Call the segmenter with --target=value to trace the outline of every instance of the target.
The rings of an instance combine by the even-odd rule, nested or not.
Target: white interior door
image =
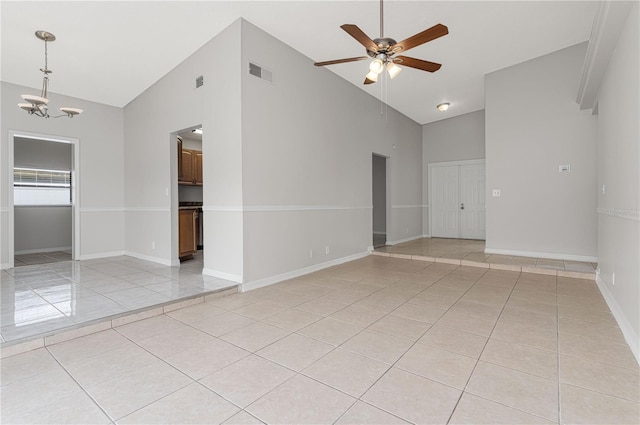
[[[431,168],[431,204],[433,205],[432,212],[432,227],[431,232],[432,237],[459,238],[459,214],[458,199],[459,183],[458,166],[440,167]]]
[[[435,164],[430,167],[430,182],[431,232],[432,237],[474,239],[484,240],[486,235],[485,218],[485,162],[474,161],[468,164],[443,165]]]
[[[485,168],[484,164],[475,164],[471,165],[464,165],[459,167],[459,189],[460,213],[460,238],[467,239],[485,239]]]

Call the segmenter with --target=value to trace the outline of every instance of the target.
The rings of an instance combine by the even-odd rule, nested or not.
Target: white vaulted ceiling
[[[379,37],[379,3],[375,1],[268,1],[173,1],[77,1],[61,2],[1,1],[1,80],[8,82],[38,88],[41,80],[39,69],[43,64],[43,44],[33,35],[36,30],[48,30],[58,37],[49,47],[49,67],[54,70],[50,85],[50,91],[119,107],[124,106],[238,18],[244,18],[315,61],[320,61],[364,55],[364,48],[338,27],[346,23],[356,24],[372,38]],[[588,40],[599,2],[559,1],[407,1],[385,0],[385,35],[400,41],[437,23],[448,25],[449,35],[410,50],[406,55],[444,64],[434,75],[408,68],[387,84],[362,85],[369,63],[365,61],[329,66],[330,70],[422,124],[481,109],[484,105],[484,74]],[[452,106],[447,113],[439,113],[434,106],[444,101],[451,102]]]

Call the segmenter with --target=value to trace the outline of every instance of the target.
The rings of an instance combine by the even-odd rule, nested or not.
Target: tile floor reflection
[[[192,260],[182,263],[180,268],[164,266],[159,264],[124,256],[82,261],[47,262],[42,264],[17,267],[0,272],[0,299],[1,303],[0,332],[2,342],[14,342],[100,319],[220,289],[238,285],[232,282],[202,275],[202,253]]]
[[[180,424],[193,423],[222,424],[428,424],[436,423],[547,424],[551,423],[640,424],[640,368],[593,280],[496,270],[375,255],[253,291],[211,298],[202,303],[1,359],[1,412],[3,423]],[[141,269],[137,260],[122,258],[80,271],[96,278],[112,270],[121,282],[147,282],[172,273]]]
[[[14,258],[14,267],[20,267],[28,265],[32,265],[52,263],[72,260],[72,255],[71,251],[54,251],[52,252],[47,252],[24,254],[17,254]]]

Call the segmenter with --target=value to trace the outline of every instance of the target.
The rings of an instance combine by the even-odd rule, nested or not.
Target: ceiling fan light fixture
[[[402,70],[402,68],[398,66],[394,63],[393,62],[389,62],[386,66],[388,72],[391,79],[395,78]]]
[[[370,71],[366,76],[366,78],[374,82],[377,82],[378,78],[378,73],[374,72],[375,71]]]
[[[437,105],[437,109],[441,112],[447,111],[449,109],[450,105],[450,103],[446,102]]]
[[[370,64],[369,68],[372,73],[379,74],[383,71],[384,67],[384,64],[382,60],[378,58],[375,58]]]

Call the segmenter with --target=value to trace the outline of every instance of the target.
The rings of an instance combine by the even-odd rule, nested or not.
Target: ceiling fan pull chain
[[[382,38],[384,37],[383,24],[383,0],[380,0],[380,38]]]

